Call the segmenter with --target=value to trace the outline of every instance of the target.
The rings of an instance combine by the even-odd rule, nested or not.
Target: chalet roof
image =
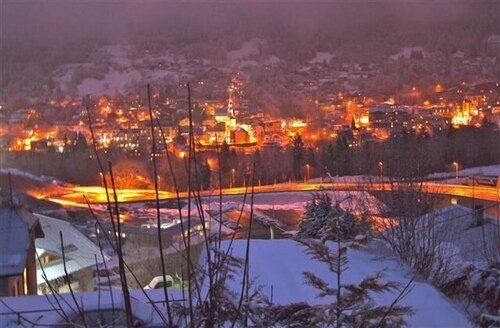
[[[19,275],[23,273],[26,263],[27,254],[31,241],[31,236],[38,238],[43,236],[43,232],[40,227],[38,220],[34,215],[27,211],[13,206],[8,205],[0,208],[0,276],[6,276]]]
[[[95,258],[97,257],[97,262],[102,263],[103,261],[99,247],[83,234],[79,231],[69,222],[38,214],[34,214],[39,218],[39,220],[46,237],[36,240],[36,248],[38,253],[48,253],[62,258],[62,251],[60,239],[60,231],[62,233],[68,274],[87,268],[91,266],[95,266]],[[52,264],[49,261],[44,267],[45,275],[49,281],[65,276],[62,261],[57,261]],[[46,280],[42,276],[42,270],[37,270],[37,280],[39,284]],[[109,259],[105,257],[106,262]]]
[[[247,133],[249,132],[244,129],[240,127],[238,128],[237,128],[235,132],[249,134]]]

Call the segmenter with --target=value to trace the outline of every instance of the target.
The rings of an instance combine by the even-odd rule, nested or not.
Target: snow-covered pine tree
[[[329,302],[314,305],[303,302],[275,306],[270,310],[274,319],[273,324],[289,327],[401,327],[406,324],[403,316],[413,314],[412,308],[398,305],[399,300],[408,293],[411,280],[404,288],[398,283],[381,281],[382,273],[378,272],[371,276],[367,277],[357,284],[342,284],[342,275],[346,268],[348,261],[346,256],[347,248],[342,246],[339,240],[337,243],[338,251],[333,253],[324,242],[309,240],[299,240],[307,249],[307,253],[314,259],[325,263],[328,267],[330,272],[334,273],[337,279],[336,286],[332,286],[312,272],[303,272],[306,282],[318,291],[318,298],[327,298]],[[375,293],[399,291],[401,292],[390,305],[380,306],[374,303],[371,295]]]
[[[332,285],[312,272],[303,272],[306,283],[318,291],[317,297],[329,300],[320,304],[310,304],[303,302],[274,306],[271,310],[275,324],[290,327],[391,327],[400,327],[405,325],[404,316],[413,314],[412,308],[398,305],[399,300],[409,292],[411,281],[403,288],[398,282],[382,282],[382,272],[378,272],[365,278],[357,284],[346,284],[342,282],[342,277],[348,263],[347,248],[340,241],[352,240],[356,235],[369,231],[370,223],[363,219],[359,219],[348,211],[340,207],[339,201],[333,205],[329,196],[323,192],[313,195],[313,200],[307,203],[304,218],[300,225],[300,230],[297,241],[305,246],[312,259],[325,263],[336,278],[336,283]],[[390,305],[379,306],[374,303],[372,295],[376,293],[393,292],[400,290],[399,294]],[[326,244],[326,240],[336,240],[337,251],[333,252]]]
[[[360,234],[365,234],[370,228],[370,223],[365,216],[358,218],[349,211],[341,208],[339,202],[333,204],[331,198],[325,193],[315,193],[312,200],[307,203],[302,221],[299,226],[299,231],[298,236],[301,238],[310,238],[326,240],[336,240],[340,238],[342,240],[349,240]],[[340,229],[336,228],[339,225]]]

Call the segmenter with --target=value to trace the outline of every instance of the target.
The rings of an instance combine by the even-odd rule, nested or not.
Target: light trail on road
[[[254,190],[256,194],[288,192],[311,192],[324,190],[333,191],[382,191],[389,192],[405,185],[397,183],[340,183],[327,184],[317,183],[289,183],[273,185],[256,186]],[[460,185],[454,185],[426,182],[422,184],[422,191],[427,193],[472,198],[488,201],[498,202],[500,198],[499,189],[491,187]],[[68,187],[59,193],[46,196],[45,199],[58,203],[66,207],[73,206],[81,207],[82,205],[86,205],[83,195],[93,204],[107,204],[105,188],[94,186],[87,187]],[[119,189],[117,192],[118,201],[122,203],[147,202],[155,200],[155,190],[127,189]],[[248,189],[242,187],[222,189],[223,196],[243,195]],[[160,200],[176,199],[176,192],[159,191],[159,196]],[[203,198],[218,194],[218,190],[212,190],[210,191],[201,191],[200,194]],[[187,192],[179,192],[180,198],[187,198]],[[111,200],[114,201],[112,190],[108,190]]]

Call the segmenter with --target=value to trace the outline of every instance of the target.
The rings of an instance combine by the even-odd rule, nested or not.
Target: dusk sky
[[[486,1],[480,6],[474,5],[475,1],[356,1],[347,3],[343,1],[326,2],[292,1],[146,1],[44,1],[4,1],[0,4],[1,38],[5,41],[16,41],[22,43],[48,43],[87,38],[95,38],[111,41],[126,41],[140,32],[167,34],[171,34],[178,29],[201,28],[206,30],[227,28],[228,34],[233,26],[244,25],[245,29],[260,35],[265,34],[267,29],[272,29],[270,22],[293,29],[303,27],[307,30],[320,29],[324,26],[337,26],[347,32],[367,23],[371,26],[381,23],[385,24],[393,21],[395,29],[404,24],[427,24],[437,20],[444,21],[454,21],[472,10],[479,16],[484,15],[485,24],[494,17],[498,2]],[[261,30],[263,22],[265,29]]]

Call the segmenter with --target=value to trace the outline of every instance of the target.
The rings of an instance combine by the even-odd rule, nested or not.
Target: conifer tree
[[[302,178],[302,174],[304,158],[304,151],[305,153],[304,143],[301,136],[298,134],[292,138],[292,143],[293,165],[293,173],[296,180],[300,180]]]
[[[306,209],[305,220],[301,223],[297,241],[306,247],[306,253],[314,260],[327,264],[328,270],[335,275],[335,283],[331,284],[312,272],[304,272],[303,275],[306,283],[318,291],[317,298],[328,300],[317,304],[302,302],[274,306],[270,311],[275,324],[283,325],[287,327],[359,327],[403,327],[406,323],[403,316],[414,314],[410,307],[397,305],[400,299],[409,293],[412,280],[403,288],[399,283],[390,281],[386,282],[382,280],[382,272],[377,272],[363,279],[358,283],[345,284],[341,278],[347,269],[348,260],[347,253],[348,247],[341,241],[352,239],[356,234],[356,225],[360,226],[355,217],[347,211],[341,208],[338,202],[333,206],[329,196],[325,193],[315,194],[312,201],[308,203]],[[373,294],[398,291],[399,293],[390,305],[377,305],[373,300]],[[335,240],[337,251],[333,252],[326,243],[327,240]]]
[[[313,199],[307,203],[303,219],[299,226],[300,229],[298,235],[302,238],[313,238],[325,240],[349,240],[353,238],[357,235],[366,233],[370,228],[370,223],[364,215],[359,219],[347,210],[341,208],[339,203],[332,204],[331,198],[325,193],[317,193],[313,195]]]
[[[306,283],[318,291],[317,297],[329,301],[321,304],[309,304],[305,302],[292,303],[287,305],[280,305],[273,307],[272,311],[275,323],[290,327],[403,327],[406,323],[403,316],[414,313],[410,307],[397,305],[398,301],[409,292],[411,281],[402,289],[399,283],[382,281],[382,273],[379,272],[365,278],[359,283],[345,284],[342,280],[342,276],[347,268],[348,260],[346,254],[348,249],[337,240],[337,251],[333,253],[324,242],[311,240],[299,240],[299,242],[306,246],[306,252],[315,260],[325,263],[328,267],[329,271],[336,276],[336,284],[332,285],[312,272],[303,272]],[[373,294],[397,291],[401,290],[399,294],[391,304],[380,306],[375,304],[372,297]]]

